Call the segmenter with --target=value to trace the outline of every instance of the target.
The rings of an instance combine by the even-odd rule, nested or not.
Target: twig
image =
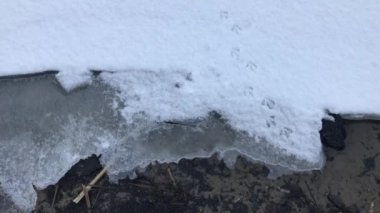
[[[280,188],[282,187],[277,186],[277,189],[281,192],[288,194],[290,194],[290,191],[286,189]]]
[[[92,187],[90,188],[96,188],[100,190],[101,189],[113,189],[122,188],[118,186],[107,186],[93,185],[89,185],[87,185]]]
[[[153,187],[149,185],[140,184],[130,183],[129,183],[127,183],[134,186],[143,188],[150,189]]]
[[[105,166],[92,181],[88,184],[87,189],[88,191],[91,190],[93,184],[94,186],[99,180],[106,172],[106,168]],[[84,196],[85,195],[83,189],[82,192],[72,201],[77,204],[80,202],[80,201]]]
[[[51,204],[51,207],[55,207],[54,206],[56,199],[57,194],[59,186],[58,183],[55,188],[55,190],[53,200]]]
[[[96,196],[94,201],[93,202],[93,203],[94,208],[96,204],[99,196],[102,190],[102,188],[99,188],[99,189]]]
[[[370,205],[369,212],[370,213],[374,213],[374,202],[372,201]]]
[[[219,205],[218,208],[218,213],[221,213],[222,211],[223,206],[222,201],[220,194],[218,196]]]
[[[318,205],[314,196],[308,183],[306,182],[308,181],[304,181],[304,182],[309,193],[313,201],[315,206],[319,206]]]
[[[170,167],[167,167],[167,170],[170,177],[173,183],[174,187],[178,187],[177,186],[176,182],[172,174]]]
[[[327,196],[328,201],[329,201],[338,209],[343,212],[347,212],[347,209],[345,205],[340,199],[338,199],[340,198],[335,196],[330,193]]]
[[[128,189],[128,187],[118,186],[107,186],[93,185],[89,185],[87,186],[91,186],[91,188],[107,189]],[[153,187],[149,185],[137,184],[132,183],[128,183],[126,184],[132,185],[138,187],[150,189]]]
[[[88,210],[88,213],[91,213],[91,205],[89,196],[88,191],[88,186],[82,185],[83,193],[84,191],[84,196],[86,201],[86,205]]]

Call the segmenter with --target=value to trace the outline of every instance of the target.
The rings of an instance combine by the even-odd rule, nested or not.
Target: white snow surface
[[[335,113],[380,115],[380,2],[375,0],[362,1],[356,0],[315,1],[249,0],[222,1],[212,0],[175,1],[169,0],[120,0],[108,1],[104,0],[60,1],[36,0],[32,1],[16,0],[0,1],[0,76],[34,73],[47,70],[60,70],[57,79],[67,91],[91,82],[89,70],[113,71],[100,75],[103,80],[119,91],[119,97],[124,103],[121,112],[128,124],[132,124],[141,113],[150,121],[180,120],[204,117],[212,110],[222,114],[232,127],[282,150],[284,154],[322,166],[321,145],[318,132],[321,127],[321,119],[326,116],[326,110]]]
[[[80,71],[62,72],[56,74],[56,78],[64,90],[68,92],[72,92],[76,88],[85,86],[91,83],[92,82],[91,77],[91,73],[87,72],[88,71],[78,70]]]

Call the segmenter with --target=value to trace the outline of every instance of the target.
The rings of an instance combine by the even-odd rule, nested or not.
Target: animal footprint
[[[250,71],[254,71],[253,72],[257,70],[257,65],[251,61],[248,61],[246,65],[246,68],[250,70]]]
[[[247,87],[244,93],[246,96],[254,96],[254,94],[253,87],[249,87],[251,86]]]
[[[283,128],[280,132],[280,135],[285,136],[286,138],[290,138],[289,137],[293,132],[293,130],[287,127]]]
[[[236,59],[238,59],[240,54],[240,49],[238,48],[235,48],[231,49],[231,53],[230,51],[231,57],[232,57]]]
[[[192,72],[190,72],[186,74],[185,79],[188,81],[193,81],[193,79]]]
[[[176,83],[175,84],[176,89],[177,88],[181,88],[183,85],[183,83],[178,82]]]
[[[275,106],[275,102],[273,100],[269,99],[264,99],[261,104],[269,109],[273,109]]]
[[[225,20],[227,20],[229,16],[229,15],[228,11],[220,11],[220,19]]]
[[[231,31],[232,31],[237,34],[241,33],[239,32],[242,31],[242,29],[239,25],[235,24],[231,27]]]
[[[215,68],[211,67],[208,68],[211,73],[216,77],[219,78],[221,75],[222,74],[218,72]]]
[[[270,115],[270,117],[266,122],[267,127],[270,128],[272,126],[276,126],[275,117],[273,114],[271,117]]]

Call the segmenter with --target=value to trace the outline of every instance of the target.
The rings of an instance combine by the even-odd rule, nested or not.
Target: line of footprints
[[[252,72],[256,72],[258,70],[258,66],[251,60],[247,60],[242,57],[241,56],[240,51],[241,53],[241,48],[237,47],[232,47],[230,51],[230,56],[237,61],[242,65],[248,70]],[[228,24],[229,30],[236,34],[237,36],[245,29],[238,24],[234,23],[232,25]],[[227,22],[229,18],[229,12],[227,11],[220,11],[220,16],[219,16],[222,21]]]

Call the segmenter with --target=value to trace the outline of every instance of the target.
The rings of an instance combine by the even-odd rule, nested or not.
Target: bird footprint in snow
[[[237,34],[241,33],[239,32],[242,31],[242,29],[239,25],[235,24],[231,27],[231,31],[232,31]]]
[[[261,104],[269,109],[273,109],[275,106],[275,102],[273,100],[266,98],[268,99],[264,99]]]
[[[246,96],[254,96],[254,94],[253,87],[249,86],[250,87],[247,87],[244,93]]]
[[[229,15],[228,11],[220,11],[220,19],[225,20],[227,20],[229,16]]]
[[[291,137],[290,136],[293,132],[293,130],[287,127],[283,128],[280,132],[280,135],[285,136],[287,138]]]
[[[266,124],[268,128],[272,126],[276,126],[275,117],[273,114],[271,117],[270,115],[270,117],[266,122]]]
[[[231,53],[230,53],[233,58],[238,59],[239,58],[240,50],[239,48],[232,48],[231,51]]]
[[[246,68],[250,70],[250,71],[254,71],[253,72],[257,70],[257,65],[251,61],[248,61],[246,65]]]

